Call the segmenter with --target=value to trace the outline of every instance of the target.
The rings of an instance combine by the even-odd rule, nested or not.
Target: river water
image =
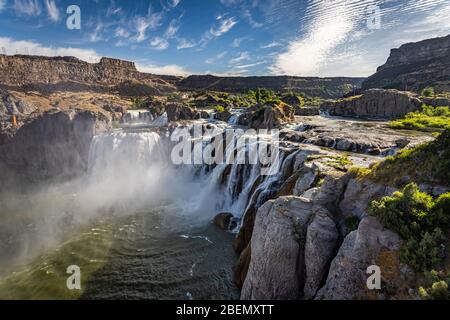
[[[2,195],[0,202],[3,219],[0,229],[0,299],[238,299],[239,293],[232,280],[232,268],[238,258],[231,247],[235,234],[218,229],[211,221],[221,209],[226,209],[227,197],[216,181],[218,177],[212,172],[199,173],[196,168],[174,168],[167,157],[167,146],[158,134],[150,130],[133,130],[127,129],[96,136],[91,146],[88,175],[79,180],[60,186],[50,186],[30,195]],[[67,266],[80,266],[82,290],[69,290],[66,285]],[[220,174],[221,167],[215,171]]]

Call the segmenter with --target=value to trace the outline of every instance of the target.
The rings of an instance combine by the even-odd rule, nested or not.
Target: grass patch
[[[450,129],[450,111],[449,107],[435,107],[423,105],[421,111],[412,112],[408,114],[402,119],[392,121],[389,123],[389,127],[394,129],[415,130],[429,132],[440,132],[446,129]]]

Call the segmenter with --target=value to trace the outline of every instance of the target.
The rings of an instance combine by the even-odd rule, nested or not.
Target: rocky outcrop
[[[432,86],[441,91],[450,91],[450,35],[445,37],[430,39],[414,43],[403,44],[400,48],[391,50],[391,53],[386,63],[378,68],[376,73],[364,81],[362,87],[364,90],[374,88],[391,88],[419,92],[424,88],[428,86]]]
[[[342,96],[350,90],[360,86],[364,78],[328,78],[306,77],[281,76],[253,77],[219,77],[211,75],[194,75],[183,79],[179,82],[178,87],[183,90],[211,90],[229,92],[245,92],[249,90],[255,90],[259,88],[264,88],[283,92],[293,91],[302,92],[310,96],[316,96],[324,98],[337,98]]]
[[[319,107],[323,112],[333,116],[368,118],[391,119],[402,117],[408,113],[419,110],[421,107],[422,103],[413,93],[394,90],[371,89],[366,91],[361,95],[342,99],[334,102],[332,101],[326,102]]]
[[[111,119],[102,114],[84,110],[76,110],[60,111],[55,109],[30,119],[4,144],[0,146],[0,165],[8,170],[2,172],[2,181],[6,182],[10,178],[16,178],[15,182],[7,185],[11,187],[19,181],[39,182],[51,180],[66,180],[78,176],[87,170],[89,149],[93,136],[108,129],[111,124]]]
[[[299,261],[299,257],[303,255],[304,248],[296,238],[301,237],[311,214],[311,204],[300,198],[281,197],[276,200],[267,201],[258,211],[255,222],[255,231],[252,237],[251,259],[248,272],[241,293],[241,299],[247,300],[296,299],[300,297],[301,281],[300,277],[303,261]]]
[[[295,115],[298,116],[315,116],[320,114],[320,109],[319,107],[315,107],[312,106],[308,107],[299,107],[295,109]]]
[[[317,294],[316,299],[336,300],[367,299],[387,298],[383,291],[369,290],[366,284],[369,274],[366,272],[369,266],[376,265],[380,267],[381,274],[385,282],[385,286],[389,286],[393,289],[393,282],[401,280],[400,269],[399,252],[402,242],[399,236],[393,232],[382,227],[380,223],[373,217],[367,217],[361,221],[357,230],[349,234],[345,239],[331,265],[328,277],[324,287]]]
[[[200,119],[202,115],[200,112],[195,109],[185,105],[177,103],[170,103],[165,106],[165,107],[169,121],[174,121],[189,120]]]
[[[238,123],[241,125],[245,125],[250,128],[259,129],[269,129],[279,128],[283,124],[285,124],[294,121],[294,110],[291,106],[284,104],[267,104],[263,106],[259,106],[259,105],[249,108],[241,115],[239,117]]]
[[[176,91],[174,84],[180,78],[165,76],[158,76],[139,72],[133,62],[109,58],[102,58],[99,63],[89,63],[73,57],[51,57],[18,55],[12,56],[0,55],[0,84],[6,87],[29,91],[38,91],[45,94],[50,94],[57,91],[82,91],[105,92],[118,92],[124,95],[130,96],[167,93]]]

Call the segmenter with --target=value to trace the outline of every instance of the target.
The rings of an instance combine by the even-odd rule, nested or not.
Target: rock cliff
[[[241,77],[218,77],[210,75],[192,75],[180,81],[178,87],[184,90],[212,90],[230,92],[243,92],[260,88],[270,89],[276,91],[298,91],[310,96],[317,96],[325,98],[338,98],[351,91],[356,88],[360,87],[364,78],[328,78],[306,77],[282,76]]]
[[[440,91],[450,91],[450,35],[445,37],[430,39],[414,43],[403,44],[400,48],[390,50],[392,51],[386,63],[378,68],[376,73],[363,82],[362,87],[364,90],[372,88],[391,88],[419,92],[424,88],[428,86],[436,87]]]
[[[99,63],[89,63],[73,57],[51,57],[16,55],[12,56],[0,55],[0,84],[9,88],[20,88],[29,91],[33,90],[48,93],[59,91],[86,91],[105,92],[118,91],[126,95],[131,95],[136,92],[146,94],[158,94],[175,91],[174,83],[179,78],[167,76],[160,76],[139,72],[133,62],[109,58],[102,58]],[[127,94],[126,88],[132,89],[140,86],[140,90],[131,91]]]
[[[401,117],[410,112],[416,111],[421,108],[422,102],[419,98],[412,93],[408,92],[404,92],[392,89],[388,90],[378,89],[371,89],[366,91],[361,95],[346,98],[335,101],[326,102],[321,105],[321,110],[326,113],[333,116],[355,117],[366,118],[375,118],[392,119]]]

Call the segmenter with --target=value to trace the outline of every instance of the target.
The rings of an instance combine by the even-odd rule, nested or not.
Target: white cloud
[[[232,29],[237,23],[237,20],[233,17],[229,17],[231,18],[224,19],[220,21],[220,25],[216,27],[212,27],[210,30],[210,34],[215,37],[219,37],[225,33],[226,33]]]
[[[251,60],[250,54],[246,51],[242,52],[240,52],[239,55],[229,61],[229,63],[233,65],[233,64],[237,64],[243,61]]]
[[[0,12],[5,8],[6,4],[6,0],[0,0]]]
[[[114,0],[111,0],[110,5],[107,10],[106,16],[107,14],[108,18],[110,16],[117,15],[122,13],[122,8],[116,6]]]
[[[272,48],[282,46],[282,44],[278,42],[274,42],[276,41],[269,43],[260,47],[263,49],[265,49]]]
[[[239,38],[235,38],[231,44],[231,47],[236,48],[240,47],[241,43],[246,39],[245,37],[241,37]]]
[[[96,42],[104,40],[102,35],[104,28],[104,26],[100,21],[95,27],[93,32],[88,35],[89,41],[92,42]]]
[[[274,62],[269,68],[272,74],[280,74],[326,76],[367,76],[375,72],[377,67],[384,63],[389,55],[390,49],[397,47],[406,42],[412,42],[449,34],[450,27],[448,16],[450,12],[450,3],[446,0],[429,0],[420,2],[409,0],[402,2],[375,0],[336,0],[332,2],[324,0],[316,0],[307,7],[305,16],[300,25],[306,27],[303,34],[290,43],[285,51],[276,55]],[[382,9],[381,14],[381,30],[368,30],[367,23],[368,13],[367,9],[369,5],[379,5]]]
[[[182,0],[168,0],[168,4],[172,7],[174,7],[178,6],[181,1]]]
[[[191,48],[196,46],[196,43],[192,41],[183,38],[179,38],[178,41],[177,49],[186,49]]]
[[[170,23],[166,30],[165,35],[166,38],[172,38],[178,31],[180,26],[179,25],[179,20],[177,19],[173,19]]]
[[[173,64],[161,66],[153,65],[147,65],[137,64],[136,66],[139,71],[149,73],[163,75],[171,75],[186,76],[192,74],[192,73],[181,66]]]
[[[168,48],[169,46],[169,44],[167,40],[163,38],[159,37],[155,37],[150,40],[150,47],[151,45],[152,49],[159,50],[164,50]]]
[[[114,32],[115,36],[116,37],[127,38],[131,35],[130,34],[126,29],[122,27],[118,27],[117,29],[116,27],[115,34]]]
[[[60,14],[59,10],[56,5],[54,0],[45,0],[45,3],[50,20],[57,22],[60,20]]]
[[[153,30],[160,26],[164,15],[161,13],[153,13],[151,12],[151,8],[150,6],[148,15],[145,17],[137,17],[135,21],[136,31],[137,34],[134,38],[137,42],[141,42],[147,39],[147,37],[146,33],[148,29]]]
[[[73,56],[85,61],[90,62],[98,62],[101,57],[95,50],[89,49],[84,49],[68,47],[47,47],[41,44],[34,41],[28,40],[15,40],[11,38],[4,37],[0,37],[0,47],[6,48],[6,54],[28,54],[44,56]]]
[[[37,16],[41,14],[41,7],[38,1],[36,0],[14,0],[14,9],[17,15]]]
[[[206,64],[213,64],[219,61],[224,58],[227,54],[228,52],[226,51],[224,51],[220,53],[213,57],[206,60],[205,61]]]
[[[249,24],[252,28],[260,28],[264,25],[262,23],[255,21],[250,11],[251,10],[245,9],[243,12],[243,16],[245,19]]]

